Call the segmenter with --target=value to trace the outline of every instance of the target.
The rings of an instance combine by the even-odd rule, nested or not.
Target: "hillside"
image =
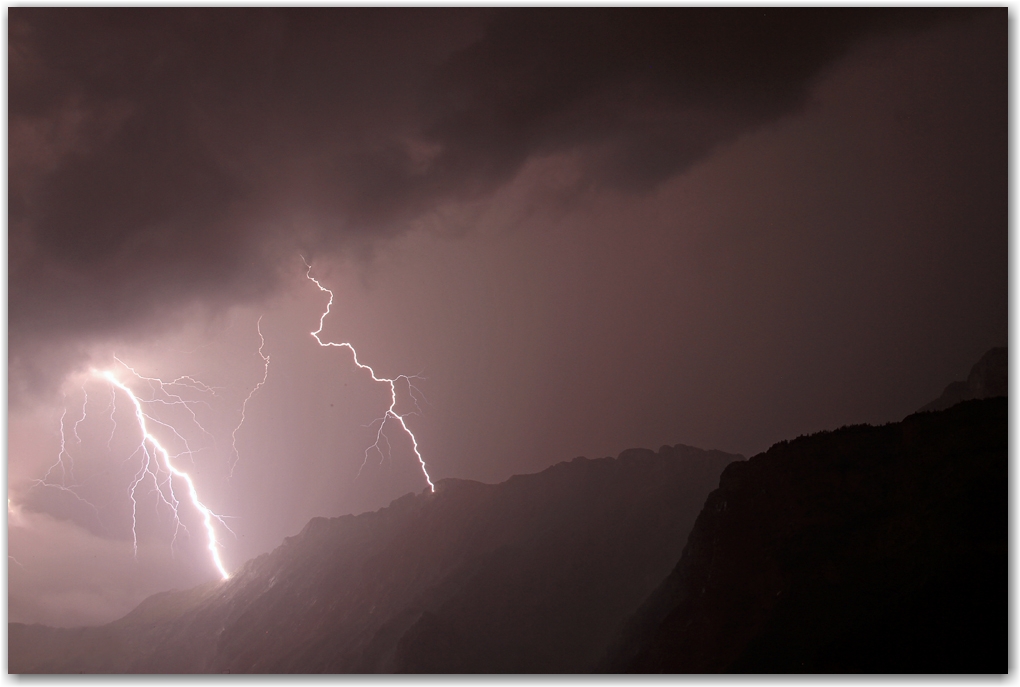
[[[743,457],[677,445],[658,451],[630,449],[615,459],[578,459],[494,485],[461,480],[440,480],[435,493],[409,494],[373,514],[314,519],[277,549],[248,562],[227,581],[152,596],[125,617],[102,627],[65,629],[9,624],[9,671],[13,673],[356,672],[587,672],[593,669],[622,624],[672,569],[701,507],[726,465]]]
[[[1004,673],[1008,671],[1008,512],[1007,399],[969,400],[939,412],[919,412],[900,422],[877,427],[853,426],[779,443],[747,461],[730,464],[704,506],[675,569],[628,624],[601,667],[611,672],[736,673]]]

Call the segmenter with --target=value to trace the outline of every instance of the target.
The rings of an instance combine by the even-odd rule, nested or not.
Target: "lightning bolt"
[[[156,497],[157,517],[165,506],[172,514],[173,536],[171,543],[172,555],[179,533],[189,531],[178,515],[183,500],[201,516],[212,563],[223,579],[230,578],[219,553],[222,545],[217,536],[218,526],[233,534],[221,515],[216,514],[201,501],[193,477],[181,467],[179,459],[186,456],[195,466],[194,453],[187,439],[174,425],[157,418],[151,411],[155,406],[174,407],[190,416],[191,423],[215,444],[217,438],[203,426],[196,411],[201,406],[212,408],[207,400],[217,396],[217,389],[189,375],[183,375],[169,381],[144,375],[114,355],[119,368],[93,369],[81,388],[84,397],[80,417],[73,422],[72,432],[79,445],[83,442],[77,429],[86,420],[90,397],[86,388],[89,378],[108,383],[110,391],[109,405],[100,412],[108,415],[111,428],[106,445],[109,450],[118,431],[117,414],[118,392],[127,396],[134,410],[134,416],[141,438],[135,449],[123,460],[124,464],[140,457],[138,467],[128,484],[127,495],[131,503],[132,541],[134,556],[138,556],[139,491],[149,481]],[[103,527],[97,507],[78,493],[74,473],[74,459],[69,451],[67,431],[71,421],[65,395],[65,405],[60,420],[60,449],[54,462],[40,479],[33,480],[32,487],[49,487],[69,494],[92,509]],[[237,436],[244,422],[247,404],[268,378],[269,356],[264,353],[265,339],[261,333],[261,316],[256,324],[260,339],[258,352],[264,363],[263,379],[250,391],[241,408],[241,420],[231,433],[233,453],[231,476],[238,457],[236,445]],[[175,455],[157,438],[157,432],[183,449]],[[149,390],[142,395],[135,390],[140,386]],[[125,382],[125,374],[133,378]]]
[[[81,418],[76,421],[73,427],[73,432],[78,443],[81,444],[81,439],[78,433],[78,427],[86,418],[86,412],[88,401],[88,395],[84,387],[82,389],[84,397],[81,414]],[[72,473],[72,480],[73,478],[73,471]]]
[[[107,442],[107,449],[110,449],[113,437],[117,429],[117,425],[115,417],[116,407],[116,388],[112,384],[110,388],[111,394],[111,399],[109,404],[110,416],[109,416],[112,426],[110,435]]]
[[[83,497],[75,490],[76,484],[68,485],[68,474],[70,474],[71,481],[74,482],[74,462],[73,458],[66,448],[65,421],[67,410],[66,405],[60,419],[60,450],[56,460],[48,469],[41,479],[33,479],[31,488],[44,487],[56,489],[61,492],[69,494],[79,502],[89,507],[95,514],[100,526],[105,529],[97,507],[91,502]],[[82,408],[82,417],[74,423],[73,431],[80,445],[81,441],[77,434],[78,426],[85,418],[87,403],[87,393]],[[59,467],[62,474],[59,483],[50,481],[51,475]],[[68,460],[65,464],[65,455]]]
[[[177,394],[167,392],[166,388],[181,386],[195,390],[201,393],[209,393],[215,396],[215,389],[195,380],[189,376],[182,376],[170,382],[165,382],[158,378],[145,377],[114,355],[115,360],[132,373],[138,379],[148,382],[154,392],[158,389],[160,393],[164,394],[168,400],[154,397],[150,402],[173,406],[177,405],[182,406],[188,411],[194,423],[203,433],[211,438],[216,439],[199,422],[192,406],[197,403],[210,407],[206,401],[187,401]],[[170,428],[179,438],[187,444],[183,437],[174,430]],[[188,447],[187,454],[192,455],[192,451]]]
[[[214,394],[213,388],[186,376],[168,382],[144,376],[115,356],[115,360],[139,379],[148,382],[154,394],[159,391],[163,397],[143,401],[110,370],[91,370],[91,376],[108,382],[111,388],[110,417],[113,426],[108,447],[117,428],[115,419],[116,397],[118,389],[127,395],[134,407],[136,420],[142,436],[141,442],[127,460],[140,453],[143,457],[140,466],[128,488],[128,495],[132,505],[132,534],[134,555],[138,550],[137,525],[137,489],[147,477],[151,477],[159,500],[172,510],[175,526],[172,548],[180,531],[187,529],[177,516],[180,503],[173,489],[173,478],[185,481],[190,502],[202,517],[209,540],[208,546],[214,565],[224,579],[229,578],[219,554],[220,547],[213,522],[217,521],[230,531],[222,517],[214,513],[201,502],[192,478],[173,463],[174,458],[149,429],[149,423],[157,424],[171,432],[184,446],[184,453],[191,457],[194,453],[183,436],[173,427],[154,418],[144,411],[142,402],[185,407],[196,424],[204,433],[209,434],[199,423],[192,407],[195,403],[167,390],[177,386]],[[66,446],[65,423],[67,412],[66,406],[60,420],[60,451],[55,461],[41,479],[33,480],[33,487],[49,487],[72,495],[75,499],[91,508],[102,526],[98,508],[75,490],[76,484],[67,485],[68,474],[73,481],[73,459]],[[74,423],[73,433],[80,444],[81,439],[77,432],[78,427],[87,417],[88,394],[83,384],[85,399],[82,408],[82,417]],[[51,474],[59,468],[62,474],[59,483],[51,481]]]
[[[42,482],[47,482],[51,472],[59,466],[61,470],[62,482],[66,487],[67,472],[67,468],[64,462],[65,454],[71,463],[71,472],[73,480],[73,459],[66,449],[66,440],[64,428],[65,424],[64,422],[67,412],[65,406],[60,419],[60,450],[57,457],[57,461],[48,469],[43,478]]]
[[[191,400],[181,395],[185,390],[207,396],[216,396],[216,389],[186,374],[170,381],[143,375],[119,358],[113,356],[117,363],[135,379],[149,386],[148,398],[142,398],[112,369],[90,369],[91,377],[110,384],[109,418],[112,428],[107,444],[108,449],[118,429],[116,418],[118,392],[124,394],[131,403],[141,440],[124,462],[141,457],[138,469],[129,484],[128,495],[132,505],[132,540],[135,557],[138,552],[138,491],[149,479],[156,494],[157,507],[167,506],[173,514],[174,531],[171,552],[181,530],[189,531],[178,515],[183,498],[201,517],[212,563],[223,579],[230,578],[220,555],[222,545],[218,537],[218,525],[232,533],[223,516],[217,514],[201,501],[193,478],[176,463],[181,456],[187,456],[194,465],[194,453],[185,437],[172,425],[158,419],[145,409],[147,405],[179,406],[187,413],[195,426],[215,442],[215,437],[201,425],[196,412],[196,405],[210,406],[205,400]],[[390,403],[383,415],[369,425],[377,428],[375,442],[366,449],[362,470],[373,450],[383,459],[390,453],[390,443],[385,431],[388,423],[396,423],[409,439],[430,491],[436,491],[416,437],[407,423],[407,416],[421,413],[419,402],[424,396],[414,383],[420,376],[403,374],[390,378],[379,376],[372,367],[361,362],[353,345],[348,342],[324,341],[321,337],[325,319],[331,312],[335,294],[311,275],[312,267],[306,262],[306,277],[330,298],[320,318],[318,329],[310,333],[320,346],[349,349],[355,366],[368,372],[373,382],[389,385]],[[98,517],[98,509],[67,484],[68,475],[74,480],[73,458],[67,449],[66,427],[70,422],[66,405],[60,419],[60,450],[55,461],[36,485],[51,487],[67,492],[93,509]],[[270,356],[265,353],[265,338],[261,332],[261,316],[256,324],[260,340],[258,353],[263,362],[263,377],[250,391],[241,406],[239,423],[232,432],[232,448],[231,477],[238,461],[237,436],[246,420],[247,404],[268,379]],[[157,425],[160,433],[169,432],[184,450],[173,455],[152,430]],[[81,443],[78,427],[86,420],[89,397],[84,385],[81,416],[73,423],[73,436]],[[411,399],[413,411],[397,412],[398,402],[402,398]],[[174,488],[183,483],[187,495],[179,497]],[[60,469],[60,484],[51,482],[51,475]]]
[[[134,407],[136,420],[142,435],[142,440],[136,452],[141,451],[143,458],[142,464],[130,488],[130,497],[132,502],[133,540],[134,551],[137,556],[137,541],[136,524],[137,503],[134,491],[146,477],[151,476],[160,499],[172,509],[178,530],[182,526],[177,515],[179,502],[173,490],[173,477],[183,480],[186,485],[191,504],[201,514],[208,540],[208,547],[213,563],[224,580],[230,577],[222,562],[219,550],[221,546],[217,538],[214,520],[229,530],[222,517],[214,513],[201,502],[191,476],[175,465],[169,452],[150,431],[148,425],[149,420],[169,429],[180,438],[176,430],[146,414],[140,400],[131,389],[108,370],[103,371],[93,370],[92,374],[105,380],[128,396]],[[157,382],[160,389],[172,384],[134,374],[141,378]],[[161,467],[166,470],[169,476],[161,482],[159,476]],[[189,405],[178,396],[169,393],[170,398],[175,398],[191,410]]]
[[[398,375],[394,378],[379,377],[371,366],[359,362],[357,351],[350,342],[323,341],[320,337],[325,319],[330,313],[334,298],[333,292],[311,276],[311,265],[302,258],[307,268],[306,277],[322,291],[330,296],[325,310],[320,317],[318,329],[310,333],[321,347],[347,348],[351,353],[355,365],[360,369],[368,371],[373,381],[388,384],[390,389],[391,402],[382,418],[376,420],[379,424],[375,444],[366,449],[365,460],[373,448],[383,455],[380,444],[385,438],[383,431],[387,421],[392,420],[396,422],[411,440],[414,454],[417,458],[426,481],[433,493],[436,488],[428,473],[426,464],[420,452],[417,439],[407,424],[406,417],[414,413],[409,412],[401,414],[396,411],[398,401],[397,382],[407,383],[408,393],[416,408],[420,412],[415,393],[422,394],[412,383],[411,379],[419,376]]]
[[[234,469],[239,458],[239,454],[236,445],[236,441],[237,433],[241,428],[245,420],[245,413],[247,404],[255,393],[264,385],[268,377],[270,357],[262,352],[265,344],[265,340],[260,327],[262,316],[260,316],[257,322],[257,329],[260,339],[260,346],[257,352],[264,362],[264,374],[263,378],[251,391],[243,403],[241,409],[241,420],[232,432],[232,455],[233,457],[230,469],[229,477],[232,477]]]

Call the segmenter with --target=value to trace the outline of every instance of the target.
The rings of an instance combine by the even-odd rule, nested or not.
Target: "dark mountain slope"
[[[882,427],[856,426],[782,442],[747,461],[730,465],[709,497],[675,569],[630,622],[603,666],[611,671],[684,673],[735,672],[1003,673],[1007,671],[1008,514],[1007,399],[970,400],[940,412],[922,412]]]
[[[497,486],[458,480],[441,480],[435,494],[408,495],[375,513],[314,520],[274,551],[246,563],[229,581],[153,596],[119,621],[97,628],[58,629],[9,624],[9,671],[20,672],[590,672],[621,624],[672,569],[701,506],[727,464],[743,457],[678,446],[625,452],[617,459],[576,459],[533,475],[516,476]]]
[[[920,411],[943,410],[965,400],[989,398],[1007,395],[1008,385],[1008,351],[1005,347],[991,348],[973,366],[966,381],[956,381],[948,384],[940,397],[922,407]]]

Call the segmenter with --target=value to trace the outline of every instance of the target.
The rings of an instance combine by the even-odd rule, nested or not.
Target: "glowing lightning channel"
[[[110,449],[112,441],[117,429],[117,425],[115,417],[116,409],[116,388],[112,386],[110,387],[111,393],[111,398],[109,406],[110,412],[110,416],[109,416],[112,426],[110,435],[107,442],[107,449]]]
[[[138,553],[138,489],[151,478],[157,501],[157,517],[161,503],[173,512],[173,539],[171,543],[171,554],[181,531],[188,532],[188,528],[179,517],[180,500],[174,490],[175,478],[186,482],[189,499],[202,518],[208,539],[208,547],[214,565],[224,579],[230,578],[220,557],[221,545],[217,538],[216,522],[233,535],[223,516],[213,513],[199,498],[196,487],[190,475],[175,464],[181,456],[187,456],[194,466],[194,453],[187,439],[172,425],[158,419],[144,410],[150,404],[166,406],[182,406],[196,427],[215,442],[215,437],[202,426],[195,411],[197,404],[210,405],[205,399],[190,400],[175,392],[185,389],[198,394],[216,396],[216,389],[188,375],[168,381],[143,375],[119,358],[113,356],[117,363],[141,382],[148,383],[152,398],[141,398],[110,369],[103,370],[91,369],[91,376],[110,383],[110,400],[104,415],[108,410],[111,432],[106,444],[109,450],[117,430],[117,390],[125,393],[132,402],[142,439],[123,462],[128,462],[140,455],[141,462],[128,486],[128,497],[132,504],[131,515],[133,548],[136,558]],[[60,451],[41,479],[32,480],[32,488],[50,487],[69,494],[94,512],[98,522],[105,529],[97,507],[78,493],[79,484],[75,483],[74,459],[69,450],[68,428],[78,444],[83,443],[78,427],[86,421],[89,404],[89,394],[83,383],[81,390],[83,395],[81,416],[72,423],[66,401],[59,423]],[[179,453],[171,455],[150,430],[151,425],[158,425],[174,436],[183,448]],[[265,381],[268,374],[268,358],[260,345],[259,353],[267,365],[263,380],[249,395],[248,399]]]
[[[167,387],[181,386],[201,392],[207,392],[215,396],[215,390],[195,380],[189,376],[182,376],[170,382],[165,382],[158,378],[145,377],[114,355],[114,359],[139,379],[148,382],[153,391],[157,389],[169,399],[169,401],[154,397],[151,402],[166,405],[179,405],[184,407],[190,415],[194,424],[207,436],[214,439],[216,438],[200,424],[192,407],[193,401],[187,401],[180,396],[166,391]],[[167,427],[172,431],[187,445],[186,440],[171,427]],[[205,400],[196,402],[209,406]],[[190,455],[193,453],[189,447],[186,452]]]
[[[406,375],[399,375],[393,379],[378,377],[373,368],[360,362],[357,353],[352,344],[345,342],[338,343],[330,341],[324,342],[320,338],[326,316],[330,314],[334,296],[333,292],[321,284],[318,280],[311,276],[311,265],[304,261],[307,268],[306,277],[312,282],[323,292],[330,296],[325,310],[320,317],[319,328],[311,333],[320,346],[346,348],[350,350],[355,364],[358,368],[368,371],[375,382],[385,383],[389,385],[391,394],[391,403],[383,417],[376,421],[380,423],[375,445],[366,450],[366,459],[369,450],[374,447],[382,454],[380,443],[384,426],[388,418],[396,421],[411,440],[414,453],[418,460],[425,478],[432,492],[436,491],[435,487],[428,473],[426,464],[420,452],[416,438],[406,423],[406,417],[410,412],[402,414],[396,412],[395,408],[397,404],[397,381],[407,382],[409,388],[408,392],[414,402],[417,410],[417,400],[414,395],[415,387],[411,382],[411,378]]]
[[[84,399],[82,407],[82,414],[80,419],[76,421],[73,427],[73,432],[78,443],[81,444],[81,439],[78,433],[78,427],[86,418],[86,412],[88,401],[88,395],[86,390],[82,388]],[[73,473],[72,478],[73,480]]]
[[[221,517],[213,512],[200,501],[193,481],[189,475],[175,466],[172,462],[170,454],[149,431],[147,421],[151,419],[144,411],[140,401],[131,389],[124,384],[109,370],[103,371],[93,370],[93,374],[107,380],[111,384],[125,393],[134,405],[136,418],[143,437],[140,448],[146,458],[132,485],[130,494],[133,505],[132,517],[133,521],[134,549],[137,556],[137,536],[134,528],[136,503],[133,491],[146,475],[151,475],[156,483],[160,498],[172,508],[176,516],[178,501],[173,492],[169,477],[166,481],[170,492],[169,499],[165,496],[160,488],[156,473],[150,465],[153,455],[146,446],[146,441],[162,459],[163,464],[169,473],[184,480],[187,485],[190,499],[195,509],[201,513],[208,538],[208,547],[215,565],[223,579],[229,579],[229,575],[222,563],[219,552],[219,545],[213,523],[214,519],[226,527]],[[190,411],[190,406],[178,397],[178,402],[183,403]],[[155,419],[156,424],[164,425]],[[175,430],[169,428],[179,437]]]
[[[260,346],[257,352],[264,362],[264,374],[263,378],[251,391],[243,403],[241,409],[241,420],[232,432],[232,454],[233,458],[231,464],[229,477],[233,476],[234,469],[239,458],[239,454],[236,445],[236,436],[245,420],[245,412],[247,404],[255,393],[264,385],[268,377],[270,357],[263,353],[265,342],[260,326],[262,317],[261,315],[257,322],[257,330],[260,337]]]
[[[67,410],[65,406],[60,419],[60,450],[56,460],[48,469],[41,479],[32,480],[32,488],[41,487],[48,487],[69,494],[79,502],[89,507],[95,514],[100,526],[104,527],[98,508],[91,502],[77,493],[74,474],[74,462],[73,458],[66,448],[65,421]],[[80,439],[77,434],[77,427],[85,419],[85,409],[87,405],[87,394],[86,401],[82,409],[83,417],[74,423],[74,433],[80,445]],[[61,478],[59,484],[50,480],[51,474],[59,467],[61,472]],[[72,484],[68,486],[68,474],[70,474]],[[65,464],[65,455],[68,460]]]
[[[60,419],[60,450],[58,454],[57,461],[49,468],[41,481],[47,483],[51,472],[59,465],[62,476],[62,483],[66,487],[67,475],[67,469],[64,460],[65,454],[71,462],[71,472],[73,481],[73,460],[66,449],[66,440],[64,428],[64,422],[67,411],[65,406]]]

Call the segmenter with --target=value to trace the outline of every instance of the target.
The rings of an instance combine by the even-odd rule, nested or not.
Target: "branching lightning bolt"
[[[179,464],[180,457],[187,457],[193,465],[195,452],[185,436],[169,421],[164,422],[151,412],[155,406],[178,407],[190,416],[190,423],[215,443],[217,438],[202,425],[196,412],[199,406],[211,407],[207,399],[217,396],[217,389],[189,375],[180,376],[170,381],[144,375],[117,357],[112,357],[122,369],[92,369],[90,378],[109,383],[110,397],[108,406],[101,412],[108,415],[111,429],[106,445],[109,450],[118,431],[117,414],[117,396],[120,391],[130,400],[141,439],[124,463],[140,457],[140,462],[128,485],[127,496],[131,503],[132,541],[134,554],[138,555],[139,489],[151,479],[151,491],[155,492],[158,517],[165,506],[172,514],[173,534],[171,554],[181,531],[188,532],[188,527],[178,518],[182,500],[189,503],[201,517],[212,562],[223,579],[230,578],[220,555],[221,544],[217,537],[218,525],[234,534],[221,515],[216,514],[200,500],[194,480]],[[33,480],[33,487],[49,487],[69,494],[92,509],[98,520],[101,516],[96,506],[78,493],[79,484],[75,484],[75,467],[66,431],[71,423],[65,398],[65,405],[59,423],[60,449],[56,458],[41,479]],[[258,351],[264,363],[264,377],[249,393],[241,408],[241,420],[231,433],[233,453],[232,472],[237,460],[236,437],[244,422],[247,404],[268,378],[269,356],[264,353],[265,340],[261,333],[261,316],[256,324],[261,342]],[[88,415],[89,394],[84,382],[81,389],[84,398],[80,417],[73,422],[72,433],[78,444],[83,442],[78,430]],[[156,437],[155,431],[172,437],[175,445],[183,448],[175,455]],[[141,396],[132,388],[140,385],[122,380],[125,371],[150,390]],[[186,496],[177,494],[182,481],[186,487]]]
[[[348,342],[321,341],[320,335],[324,326],[324,320],[330,313],[334,297],[333,292],[311,276],[311,265],[304,261],[307,268],[306,277],[330,297],[325,310],[320,317],[319,328],[311,333],[320,346],[346,348],[350,350],[355,365],[359,368],[368,371],[373,381],[388,384],[390,388],[391,402],[382,418],[377,419],[379,426],[375,443],[366,450],[366,461],[370,450],[375,449],[382,455],[380,444],[385,438],[383,430],[387,421],[391,419],[399,424],[401,428],[411,440],[413,451],[420,464],[424,476],[432,492],[436,489],[428,473],[426,464],[419,450],[417,439],[406,423],[406,416],[414,413],[401,414],[396,411],[397,401],[397,382],[402,381],[408,385],[408,393],[414,403],[416,410],[420,411],[414,392],[421,393],[410,380],[418,376],[399,375],[394,378],[379,377],[371,366],[361,363],[352,344]]]
[[[182,376],[169,382],[165,382],[158,378],[145,377],[114,355],[115,360],[132,373],[138,379],[148,382],[153,391],[158,390],[170,400],[155,398],[148,402],[172,406],[177,405],[183,406],[187,410],[196,426],[209,437],[214,439],[213,435],[204,428],[199,422],[192,406],[194,404],[210,405],[204,401],[187,401],[177,394],[166,392],[167,387],[183,386],[204,393],[209,393],[215,396],[215,389],[195,380],[189,376]],[[187,444],[183,437],[171,427],[169,427],[179,438]],[[190,456],[192,452],[189,446],[186,451]]]
[[[200,501],[192,478],[185,472],[176,467],[169,452],[148,429],[148,420],[169,428],[169,426],[152,418],[144,412],[142,403],[132,390],[122,382],[110,371],[92,371],[126,394],[134,406],[136,420],[142,435],[142,441],[139,448],[144,457],[142,464],[130,488],[130,495],[132,503],[133,539],[134,551],[137,556],[137,535],[135,531],[137,503],[135,497],[135,489],[147,476],[151,476],[156,486],[157,493],[161,500],[173,509],[176,524],[179,528],[181,524],[176,516],[179,503],[172,486],[172,477],[180,478],[185,482],[190,500],[194,508],[201,514],[208,539],[208,546],[213,562],[223,579],[228,579],[229,575],[222,562],[219,551],[220,546],[214,525],[214,520],[226,527],[222,517],[214,513]],[[162,459],[162,466],[171,476],[160,482],[159,476],[160,466],[156,456]],[[179,437],[177,431],[170,428]],[[168,492],[163,492],[164,485]],[[177,397],[180,402],[187,404]]]
[[[193,478],[175,462],[182,456],[188,456],[194,465],[194,453],[185,437],[171,424],[162,421],[146,410],[146,405],[181,406],[196,427],[215,442],[215,438],[199,421],[195,406],[209,404],[204,400],[191,400],[181,395],[185,389],[199,394],[216,396],[216,389],[187,375],[168,381],[143,375],[115,355],[114,360],[135,378],[149,386],[149,398],[142,398],[111,369],[91,370],[91,376],[110,384],[109,418],[112,428],[107,444],[108,449],[118,429],[116,419],[118,390],[130,400],[141,439],[125,461],[141,456],[141,461],[128,487],[131,510],[133,552],[138,555],[138,489],[150,479],[157,498],[157,506],[167,506],[172,513],[174,528],[172,550],[180,530],[188,530],[178,516],[182,498],[186,499],[201,517],[212,562],[224,580],[230,577],[221,558],[217,524],[232,533],[221,515],[215,513],[200,500]],[[436,491],[416,437],[407,423],[407,415],[420,414],[419,398],[425,398],[414,382],[420,375],[398,375],[392,378],[380,377],[372,367],[361,362],[353,345],[348,342],[323,341],[321,337],[325,320],[331,311],[334,294],[311,275],[311,266],[306,262],[306,277],[330,298],[320,318],[318,329],[310,333],[321,347],[348,348],[355,366],[368,372],[374,382],[387,384],[390,392],[390,403],[383,415],[370,425],[377,426],[375,442],[365,450],[363,468],[373,450],[383,458],[390,454],[390,441],[385,432],[387,422],[395,422],[408,437],[430,491]],[[68,449],[66,430],[70,421],[66,405],[60,420],[60,450],[55,461],[36,485],[55,488],[68,493],[92,508],[98,518],[98,509],[75,491],[74,476],[74,460]],[[245,421],[248,402],[267,381],[270,358],[264,351],[265,345],[260,316],[256,326],[261,341],[257,352],[264,363],[263,376],[242,403],[239,422],[232,432],[231,476],[238,461],[237,436]],[[183,450],[173,455],[150,428],[156,425],[173,435]],[[82,391],[84,398],[80,417],[73,422],[72,432],[79,445],[82,441],[77,429],[86,420],[89,396],[83,384]],[[409,399],[415,410],[401,413],[397,410],[399,398]],[[187,496],[179,498],[173,487],[181,481],[186,485]],[[59,484],[50,477],[59,469]]]
[[[176,386],[189,388],[202,393],[216,393],[213,389],[189,377],[181,377],[169,382],[144,376],[116,357],[117,361],[139,379],[148,382],[154,393],[159,392],[163,397],[143,401],[110,370],[101,371],[93,369],[91,375],[111,384],[110,417],[113,428],[107,444],[108,448],[117,429],[115,417],[117,389],[123,391],[133,404],[136,420],[143,439],[126,461],[141,453],[142,461],[128,489],[128,496],[132,504],[132,529],[133,549],[136,556],[138,549],[137,526],[137,489],[147,477],[151,477],[158,500],[172,510],[175,524],[174,543],[180,530],[188,530],[177,516],[180,503],[173,489],[173,478],[183,480],[187,486],[188,498],[202,517],[209,540],[208,546],[214,565],[224,579],[229,577],[220,557],[214,522],[218,522],[230,531],[222,517],[214,513],[200,501],[192,478],[172,462],[177,456],[172,456],[149,429],[150,422],[164,427],[184,445],[184,453],[190,457],[193,453],[186,439],[172,426],[156,419],[144,411],[143,403],[184,406],[197,427],[210,436],[198,421],[191,405],[195,403],[167,390]],[[67,411],[66,406],[60,418],[60,449],[57,458],[41,479],[33,480],[33,487],[50,487],[71,495],[80,502],[90,507],[102,526],[98,508],[76,491],[77,484],[68,484],[68,476],[74,481],[74,461],[67,449],[65,426]],[[82,408],[82,417],[73,424],[73,433],[79,444],[78,427],[87,417],[88,395],[83,384],[82,390],[85,398]],[[60,467],[60,481],[51,481],[51,475]]]
[[[67,410],[65,406],[60,419],[60,450],[56,460],[48,469],[41,479],[32,480],[32,488],[39,487],[48,487],[69,494],[79,502],[85,504],[94,512],[101,528],[103,524],[97,507],[91,502],[79,494],[74,488],[79,485],[74,484],[74,461],[66,446],[65,421]],[[85,418],[87,403],[87,393],[82,408],[82,418],[76,421],[74,427],[74,433],[80,444],[82,442],[77,434],[77,427]],[[50,481],[51,474],[59,467],[61,472],[61,478],[59,483]],[[68,475],[70,476],[72,484],[68,485]],[[65,464],[65,455],[67,460]]]
[[[265,345],[265,340],[260,327],[262,316],[260,316],[257,322],[257,329],[260,339],[260,344],[258,353],[264,362],[264,374],[263,378],[251,391],[243,403],[241,409],[241,416],[240,421],[232,433],[232,461],[229,476],[232,477],[234,469],[239,458],[239,454],[236,445],[236,441],[237,433],[241,428],[245,420],[245,413],[247,404],[255,393],[264,385],[268,377],[270,357],[262,352]]]

